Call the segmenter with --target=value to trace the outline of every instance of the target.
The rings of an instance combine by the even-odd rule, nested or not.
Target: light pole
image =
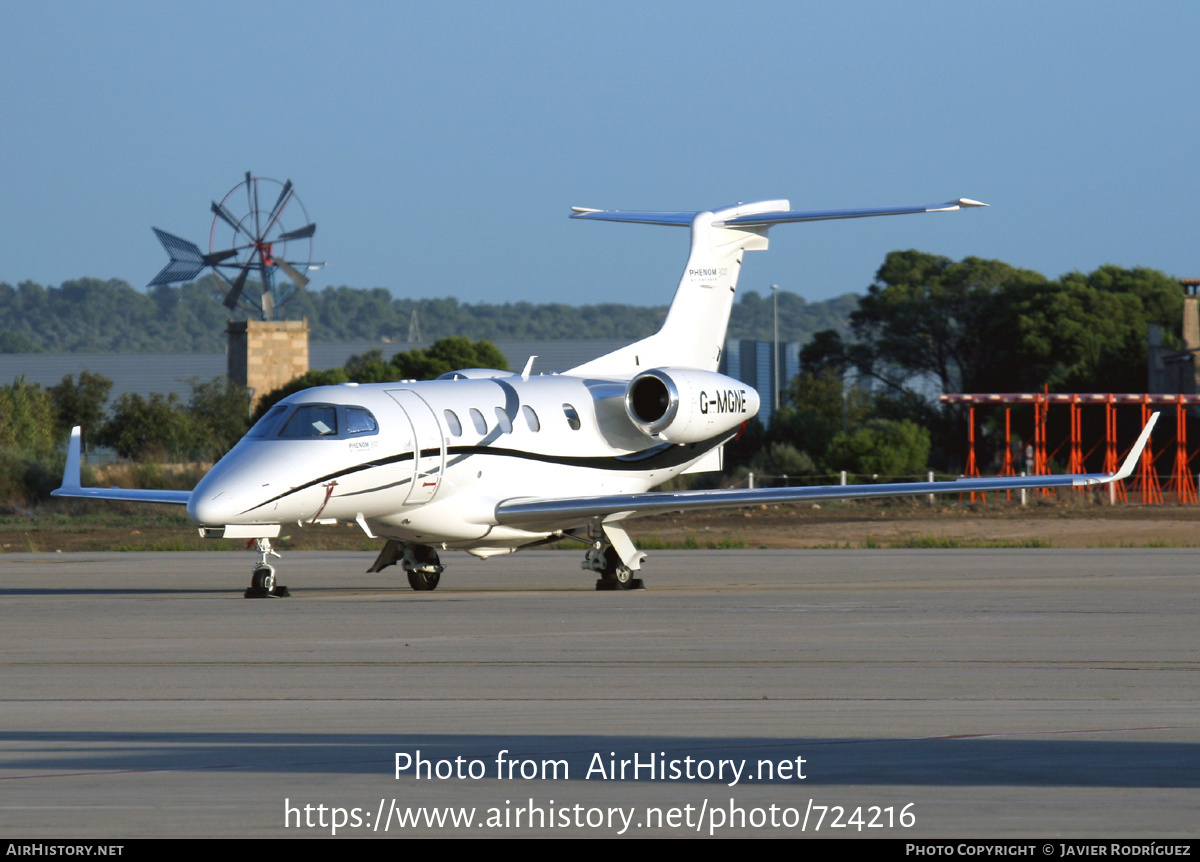
[[[773,400],[773,415],[778,412],[780,405],[780,381],[779,348],[778,305],[779,286],[773,283],[770,287],[773,293],[774,315],[773,369],[773,381],[774,385]]]

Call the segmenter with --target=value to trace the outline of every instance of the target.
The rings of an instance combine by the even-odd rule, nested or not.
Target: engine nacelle
[[[703,441],[735,428],[755,415],[761,405],[758,393],[745,383],[717,373],[685,368],[656,368],[640,373],[629,382],[625,395],[625,410],[631,421],[647,435],[672,443],[693,443]]]

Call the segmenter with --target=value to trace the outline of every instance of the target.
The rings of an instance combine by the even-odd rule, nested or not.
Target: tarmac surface
[[[337,836],[782,836],[924,838],[1196,838],[1200,833],[1200,590],[1194,549],[1103,550],[753,550],[653,552],[644,569],[648,590],[596,593],[577,553],[538,551],[482,562],[454,553],[436,593],[413,593],[398,569],[364,575],[373,554],[289,553],[278,565],[292,599],[243,600],[253,553],[0,554],[0,823],[9,838],[201,836],[310,837]]]

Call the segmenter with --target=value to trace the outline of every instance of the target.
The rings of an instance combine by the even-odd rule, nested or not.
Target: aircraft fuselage
[[[188,515],[201,526],[309,524],[357,521],[373,535],[410,542],[466,549],[483,553],[511,550],[553,534],[554,530],[526,531],[497,524],[495,505],[519,497],[552,497],[581,492],[594,495],[643,492],[687,470],[757,412],[758,395],[739,382],[713,374],[708,389],[697,389],[684,409],[710,422],[704,439],[679,444],[656,439],[636,426],[625,410],[627,382],[554,375],[523,377],[502,372],[478,372],[497,375],[420,382],[327,386],[306,390],[282,401],[199,482],[188,504]]]

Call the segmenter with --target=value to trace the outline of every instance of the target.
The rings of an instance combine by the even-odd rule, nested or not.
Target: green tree
[[[850,432],[838,432],[830,443],[828,461],[832,468],[853,473],[889,477],[911,476],[923,472],[927,464],[930,448],[930,436],[928,430],[909,420],[898,421],[874,419]]]
[[[174,392],[166,396],[156,393],[145,399],[135,393],[127,393],[118,398],[111,412],[110,418],[100,430],[96,441],[112,448],[123,457],[151,461],[191,460],[198,443],[193,424],[182,402]]]
[[[85,370],[80,373],[77,381],[72,373],[67,375],[48,391],[55,409],[56,436],[61,439],[67,435],[72,427],[79,426],[90,434],[100,427],[104,419],[106,403],[114,383],[109,378]]]
[[[995,391],[992,387],[1010,371],[1017,317],[1013,299],[1050,289],[1050,283],[1038,273],[1017,269],[1001,262],[969,257],[960,262],[914,250],[890,252],[850,321],[858,346],[850,352],[859,369],[897,392],[912,387],[914,379],[934,377],[943,392],[974,391]]]
[[[890,252],[850,323],[856,343],[841,351],[853,364],[897,393],[919,389],[922,380],[935,379],[943,392],[1037,391],[1047,384],[1056,391],[1138,391],[1145,386],[1146,324],[1156,320],[1176,330],[1182,317],[1182,295],[1177,283],[1160,271],[1104,266],[1088,275],[1073,272],[1054,282],[1035,272],[1015,268],[1001,262],[970,257],[958,262],[917,251]],[[819,359],[837,358],[836,344],[826,343],[809,351]]]
[[[9,354],[38,353],[43,352],[32,339],[28,333],[19,331],[5,330],[0,333],[0,353]]]
[[[191,395],[186,412],[193,424],[195,435],[195,456],[201,460],[216,461],[237,443],[249,428],[249,396],[245,389],[234,384],[227,378],[219,377],[207,382],[196,379],[190,380]]]
[[[770,443],[756,454],[750,463],[750,470],[761,476],[768,477],[787,477],[791,478],[811,475],[817,471],[816,465],[808,453],[800,450],[792,444],[778,441]]]
[[[1164,322],[1170,332],[1178,330],[1182,316],[1183,296],[1177,281],[1158,271],[1142,268],[1130,270],[1108,265],[1089,274],[1073,273],[1064,276],[1050,289],[1013,297],[1018,317],[1015,348],[1006,373],[1025,392],[1047,383],[1053,391],[1141,391],[1145,388],[1147,356],[1146,334],[1149,323]]]
[[[771,447],[782,445],[791,447],[809,459],[813,467],[803,471],[796,468],[777,471],[791,475],[810,473],[825,467],[826,454],[833,437],[845,427],[853,428],[870,418],[874,413],[876,400],[872,393],[860,386],[848,384],[843,375],[836,367],[829,365],[819,372],[804,372],[792,380],[787,389],[786,403],[774,413],[764,441],[766,455],[771,456]],[[783,458],[784,449],[775,451],[777,461]]]
[[[54,432],[55,418],[54,406],[49,393],[19,377],[9,386],[0,386],[0,450],[32,457],[46,457],[56,449],[56,440]]]
[[[507,359],[491,342],[484,340],[473,342],[466,337],[454,336],[436,341],[427,351],[420,348],[394,355],[389,364],[395,369],[399,379],[432,379],[454,370],[476,368],[507,370]]]

